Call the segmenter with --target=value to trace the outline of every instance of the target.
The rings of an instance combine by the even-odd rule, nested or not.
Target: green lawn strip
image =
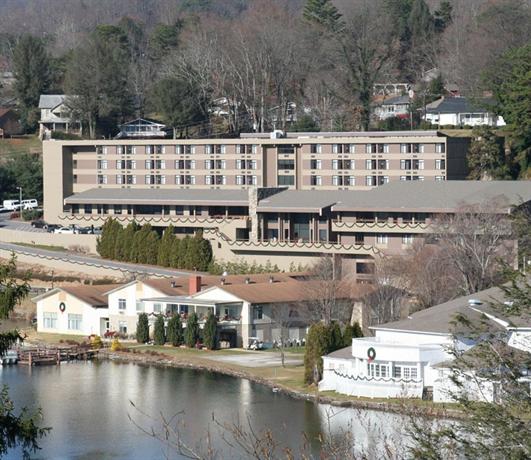
[[[88,337],[85,335],[76,335],[64,334],[50,333],[38,332],[34,331],[28,331],[26,341],[28,344],[39,343],[43,342],[44,343],[54,345],[59,345],[63,342],[70,341],[75,341],[79,343],[88,342]]]
[[[34,248],[52,251],[62,252],[66,252],[69,250],[61,246],[35,244],[23,242],[15,242],[11,244],[13,244],[21,246]]]

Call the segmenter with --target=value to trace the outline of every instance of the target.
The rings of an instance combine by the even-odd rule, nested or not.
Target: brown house
[[[0,138],[11,137],[9,136],[20,134],[22,133],[22,127],[19,120],[18,116],[13,109],[9,108],[4,108],[0,107]]]

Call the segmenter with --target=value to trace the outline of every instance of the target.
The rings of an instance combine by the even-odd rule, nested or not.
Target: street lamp
[[[19,211],[22,207],[22,187],[16,187],[19,192]]]

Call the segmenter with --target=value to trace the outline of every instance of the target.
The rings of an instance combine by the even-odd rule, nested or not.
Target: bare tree
[[[502,261],[513,266],[517,260],[517,246],[507,214],[509,207],[504,199],[494,199],[475,205],[469,205],[463,206],[454,213],[440,216],[434,223],[434,235],[449,265],[456,272],[460,294],[469,294],[485,289],[496,283],[499,279]]]

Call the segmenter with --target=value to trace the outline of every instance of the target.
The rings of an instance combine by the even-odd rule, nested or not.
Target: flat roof
[[[455,181],[397,181],[386,184],[371,190],[361,191],[351,191],[344,193],[332,207],[333,211],[376,211],[398,212],[402,211],[431,212],[451,212],[464,205],[475,205],[498,198],[503,199],[500,205],[502,210],[531,200],[531,181]]]
[[[297,212],[320,213],[323,209],[331,206],[343,199],[347,198],[348,194],[359,193],[363,191],[338,191],[328,190],[324,191],[316,190],[285,190],[259,201],[257,212]]]
[[[94,188],[70,196],[64,199],[65,204],[133,204],[156,205],[193,205],[248,206],[248,191],[244,190],[221,190],[199,189],[143,189],[133,188],[129,189],[115,188]]]
[[[281,139],[311,139],[334,138],[374,138],[397,137],[431,137],[436,136],[441,137],[445,137],[445,134],[435,130],[408,130],[406,131],[360,131],[338,132],[286,132]],[[254,138],[263,139],[270,139],[271,137],[271,133],[241,133],[239,138],[246,139],[250,139]],[[280,139],[271,139],[273,142]]]

